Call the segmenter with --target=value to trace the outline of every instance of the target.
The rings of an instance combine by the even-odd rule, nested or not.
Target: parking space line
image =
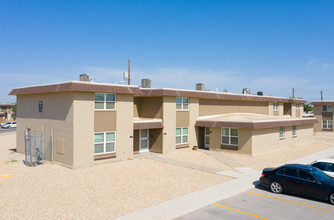
[[[256,195],[265,197],[274,199],[287,202],[295,204],[304,206],[312,208],[321,210],[330,212],[334,212],[333,210],[330,210],[322,208],[309,205],[305,204],[292,201],[288,200],[275,197],[270,196],[257,193],[248,191],[245,192]]]
[[[214,203],[216,204],[212,204],[226,209],[227,209],[241,213],[252,216],[258,218],[267,220],[271,220],[268,218],[266,218],[256,215],[250,213],[235,209],[221,205]]]

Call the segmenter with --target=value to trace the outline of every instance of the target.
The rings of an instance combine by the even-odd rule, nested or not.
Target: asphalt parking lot
[[[324,201],[316,200],[292,195],[282,194],[273,194],[266,189],[260,186],[230,198],[223,200],[182,217],[178,220],[194,220],[227,219],[229,220],[234,219],[242,220],[243,219],[257,219],[255,218],[264,219],[308,219],[312,220],[319,219],[325,220],[326,219],[330,220],[334,219],[334,206]]]
[[[16,128],[12,128],[4,129],[0,128],[0,135],[3,134],[8,133],[12,133],[16,132]]]

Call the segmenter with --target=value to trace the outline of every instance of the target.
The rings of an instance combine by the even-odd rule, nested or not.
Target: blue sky
[[[97,0],[93,1],[32,0],[28,1],[0,0],[0,75],[2,81],[0,91],[0,102],[5,103],[16,99],[7,95],[13,87],[77,80],[80,73],[90,73],[98,82],[119,83],[122,79],[122,73],[127,70],[127,58],[131,59],[132,84],[139,85],[142,78],[150,78],[154,87],[194,89],[197,82],[205,83],[207,89],[220,91],[226,88],[229,92],[240,93],[243,87],[250,88],[252,93],[263,91],[267,95],[288,97],[294,86],[297,96],[306,98],[308,101],[320,99],[320,90],[323,90],[325,99],[334,99],[334,1],[214,1],[107,1]]]

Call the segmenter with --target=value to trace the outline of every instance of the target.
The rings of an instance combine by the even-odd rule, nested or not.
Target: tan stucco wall
[[[189,127],[189,111],[176,111],[176,127]]]
[[[199,99],[199,114],[200,116],[211,115],[219,114],[232,113],[250,113],[265,114],[269,114],[268,109],[268,102],[261,102],[241,101],[225,100],[203,99]]]
[[[134,104],[133,108],[134,106],[134,111],[133,116],[135,117],[139,117],[140,113],[139,115],[140,105],[140,98],[138,97],[134,97]]]
[[[199,99],[197,98],[190,98],[189,101],[190,101],[189,110],[189,147],[192,148],[199,145],[198,140],[198,132],[195,130],[197,129],[195,126],[196,120],[198,119],[199,115]]]
[[[161,153],[162,153],[162,129],[150,129],[149,132],[150,132],[149,143],[150,152]]]
[[[17,120],[17,151],[20,153],[24,153],[24,130],[30,127],[32,132],[41,132],[43,126],[44,134],[50,134],[53,127],[54,148],[53,153],[55,161],[71,166],[74,166],[73,157],[73,146],[74,142],[73,138],[73,120],[74,122],[73,113],[73,100],[76,94],[68,92],[61,93],[38,94],[34,95],[21,95],[17,96],[17,111],[18,115]],[[58,148],[62,148],[55,143],[59,144],[63,143],[63,154],[56,153]],[[51,150],[49,145],[45,151],[46,158],[50,157]],[[43,101],[43,112],[39,112],[38,107],[39,101]]]
[[[314,129],[315,133],[317,131],[322,131],[321,122],[322,124],[322,105],[315,105],[314,108],[314,116],[318,121],[320,123],[315,123],[314,125]]]
[[[140,147],[139,144],[139,130],[134,130],[133,135],[134,133],[133,144],[133,151],[137,153],[137,151],[138,153],[140,149],[138,148]]]
[[[238,136],[239,134],[238,143],[238,151],[241,153],[251,154],[252,152],[252,130],[250,129],[238,129]]]
[[[162,116],[162,97],[140,97],[138,102],[140,103],[138,104],[137,105],[137,109],[139,106],[139,117],[156,118],[161,118]]]
[[[116,111],[101,111],[99,110],[94,112],[94,120],[93,118],[94,124],[94,132],[117,131],[116,130]],[[93,108],[94,110],[94,105]],[[117,105],[116,108],[118,107]]]
[[[73,136],[74,140],[73,145],[73,151],[74,158],[73,167],[79,167],[89,165],[94,162],[94,93],[78,92],[74,93],[73,114],[74,123],[73,130]]]
[[[209,137],[210,141],[209,149],[212,150],[217,150],[221,149],[221,128],[215,127],[210,127],[210,133]]]
[[[275,151],[293,146],[311,142],[313,135],[313,125],[304,125],[302,126],[297,126],[296,131],[297,137],[292,137],[292,127],[285,127],[284,139],[279,139],[279,128],[261,129],[257,129],[252,131],[252,155],[256,155],[268,152]]]
[[[133,95],[123,94],[117,94],[117,99],[116,126],[117,124],[116,131],[116,158],[124,160],[125,159],[134,157],[133,156],[133,138],[130,137],[133,136]]]
[[[172,151],[176,149],[176,98],[174,97],[169,97],[165,96],[164,98],[163,96],[163,108],[162,112],[163,118],[163,127],[164,125],[163,131],[163,135],[162,139],[163,147],[162,151],[164,154]]]

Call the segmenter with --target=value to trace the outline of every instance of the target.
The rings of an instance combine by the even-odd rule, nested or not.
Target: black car
[[[280,193],[284,192],[296,194],[314,198],[328,201],[332,204],[334,204],[334,178],[330,177],[320,170],[314,167],[308,165],[294,164],[287,164],[277,168],[266,168],[264,169],[260,178],[260,184],[265,187],[270,189],[274,193]]]

